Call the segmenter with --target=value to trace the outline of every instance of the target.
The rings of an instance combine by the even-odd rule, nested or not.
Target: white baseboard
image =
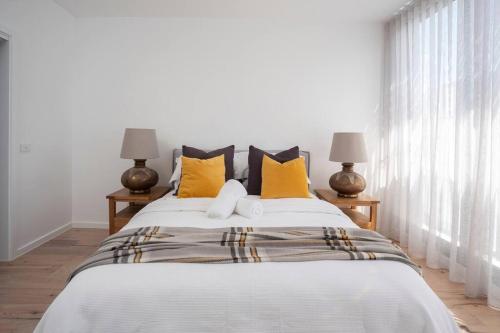
[[[7,261],[13,260],[23,255],[45,243],[60,235],[68,230],[72,228],[87,228],[104,229],[108,229],[108,222],[69,222],[43,235],[21,247],[16,250],[13,257]]]
[[[109,225],[109,223],[107,222],[101,222],[93,221],[95,222],[85,221],[74,221],[71,224],[73,229],[74,228],[87,228],[104,229],[108,229]]]
[[[22,255],[36,248],[46,242],[58,236],[68,230],[72,228],[72,223],[67,223],[43,235],[21,247],[16,250],[12,259],[13,260]]]

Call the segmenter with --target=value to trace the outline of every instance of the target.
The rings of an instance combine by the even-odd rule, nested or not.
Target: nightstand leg
[[[375,231],[376,231],[377,223],[377,206],[376,204],[372,204],[371,206],[370,204],[370,219],[371,229]]]
[[[114,224],[114,219],[116,215],[116,203],[114,199],[109,199],[109,235],[113,234],[115,232],[114,228],[115,222]]]

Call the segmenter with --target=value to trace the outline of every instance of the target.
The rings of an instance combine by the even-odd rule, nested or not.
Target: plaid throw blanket
[[[387,260],[398,261],[408,265],[420,273],[419,269],[399,247],[390,240],[373,231],[355,228],[325,227],[280,227],[258,228],[246,227],[210,229],[179,227],[162,227],[154,226],[121,231],[105,239],[96,253],[80,265],[70,276],[68,281],[81,271],[96,266],[112,264],[164,262],[217,264],[236,263],[284,262],[328,260]]]

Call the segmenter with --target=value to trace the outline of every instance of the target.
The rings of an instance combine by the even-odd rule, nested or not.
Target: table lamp
[[[134,159],[135,163],[134,167],[127,170],[122,174],[121,181],[124,187],[129,189],[131,194],[138,194],[149,193],[152,187],[158,183],[158,173],[154,170],[146,167],[146,159],[159,158],[158,148],[155,129],[148,129],[126,128],[125,131],[120,157],[124,159]]]
[[[332,175],[329,181],[330,187],[337,192],[339,197],[356,198],[360,192],[364,190],[366,186],[366,182],[363,176],[353,171],[354,163],[365,162],[367,161],[367,153],[363,133],[336,132],[333,137],[329,161],[342,162],[342,171],[336,173]]]

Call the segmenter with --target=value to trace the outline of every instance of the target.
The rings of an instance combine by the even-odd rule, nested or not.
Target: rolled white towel
[[[245,188],[238,180],[230,179],[232,180],[228,180],[220,190],[217,196],[207,210],[207,214],[209,218],[213,218],[226,219],[234,212],[236,205],[239,199],[244,197],[248,194]]]
[[[253,200],[242,198],[240,199],[239,199],[236,205],[236,213],[242,216],[250,219],[255,218],[262,216],[263,212],[263,207],[262,203],[256,200]]]

